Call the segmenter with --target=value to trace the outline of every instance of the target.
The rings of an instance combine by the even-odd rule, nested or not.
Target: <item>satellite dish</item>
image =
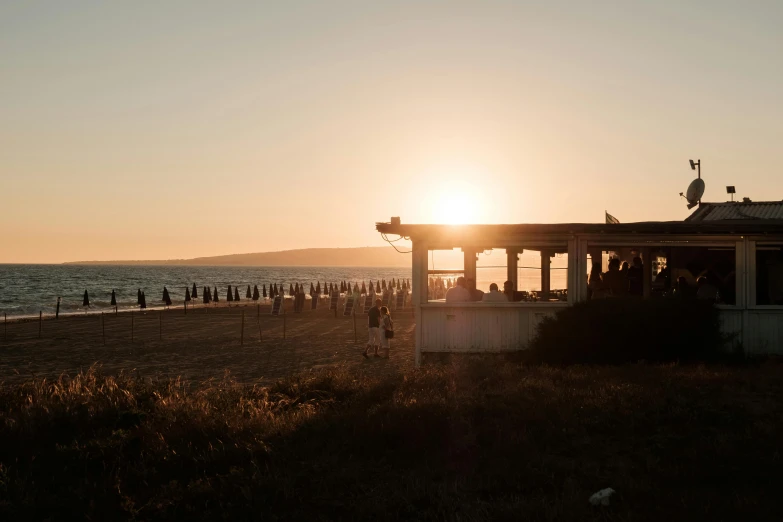
[[[687,208],[690,209],[699,204],[700,200],[704,193],[705,189],[705,184],[702,178],[697,178],[692,181],[688,187],[686,192],[685,197],[688,202]]]

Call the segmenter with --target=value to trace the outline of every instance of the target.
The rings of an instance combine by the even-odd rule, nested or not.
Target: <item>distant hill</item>
[[[82,261],[63,263],[70,265],[169,265],[192,266],[338,266],[399,267],[411,267],[411,257],[397,252],[392,246],[382,247],[334,248],[316,248],[255,253],[237,254],[187,259],[159,260]]]

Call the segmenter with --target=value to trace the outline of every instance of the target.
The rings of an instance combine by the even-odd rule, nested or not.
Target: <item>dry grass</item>
[[[268,387],[241,386],[225,378],[190,387],[177,380],[146,381],[127,375],[106,378],[93,370],[73,377],[0,387],[0,520],[28,520],[72,518],[98,520],[246,519],[621,520],[773,520],[779,518],[778,493],[783,482],[779,471],[783,428],[783,385],[778,364],[768,363],[753,367],[648,366],[547,368],[469,359],[447,366],[437,366],[390,376],[370,376],[344,367],[292,378]],[[607,486],[618,490],[609,508],[590,507],[588,495]]]

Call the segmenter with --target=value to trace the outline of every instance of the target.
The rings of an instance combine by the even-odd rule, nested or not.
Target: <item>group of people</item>
[[[635,296],[642,296],[644,292],[643,277],[643,266],[641,258],[637,256],[632,259],[632,266],[625,262],[621,265],[619,257],[610,259],[607,272],[602,273],[600,263],[594,263],[588,278],[588,286],[589,298],[594,299],[609,297],[618,297],[630,295]]]
[[[631,266],[626,262],[621,263],[619,258],[610,258],[607,272],[602,273],[600,264],[595,262],[588,277],[588,291],[590,300],[610,297],[637,296],[644,296],[644,266],[639,256],[633,258]],[[665,295],[669,295],[673,297],[706,299],[716,301],[720,300],[719,292],[716,286],[709,282],[708,278],[702,275],[697,279],[695,287],[691,286],[686,278],[682,276],[678,277],[675,286],[668,292],[670,272],[668,268],[662,268],[656,275],[655,280],[651,286],[660,290]]]
[[[384,348],[385,352],[384,358],[388,359],[389,355],[390,345],[389,341],[394,335],[394,324],[391,318],[389,308],[382,305],[382,299],[376,299],[375,305],[368,310],[368,326],[369,338],[365,349],[362,354],[364,358],[369,358],[368,353],[370,349],[374,349],[374,357],[380,357],[378,349]]]
[[[503,292],[499,291],[499,286],[495,283],[490,284],[488,293],[477,289],[475,280],[471,278],[458,277],[454,285],[446,291],[445,300],[448,303],[465,302],[513,302],[522,300],[522,292],[518,292],[514,290],[514,286],[512,281],[505,281]]]

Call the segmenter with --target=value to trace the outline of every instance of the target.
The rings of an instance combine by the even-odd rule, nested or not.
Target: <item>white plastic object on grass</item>
[[[605,488],[595,493],[589,498],[589,502],[593,505],[596,506],[600,505],[604,506],[608,506],[610,503],[610,496],[616,492],[611,488]]]

